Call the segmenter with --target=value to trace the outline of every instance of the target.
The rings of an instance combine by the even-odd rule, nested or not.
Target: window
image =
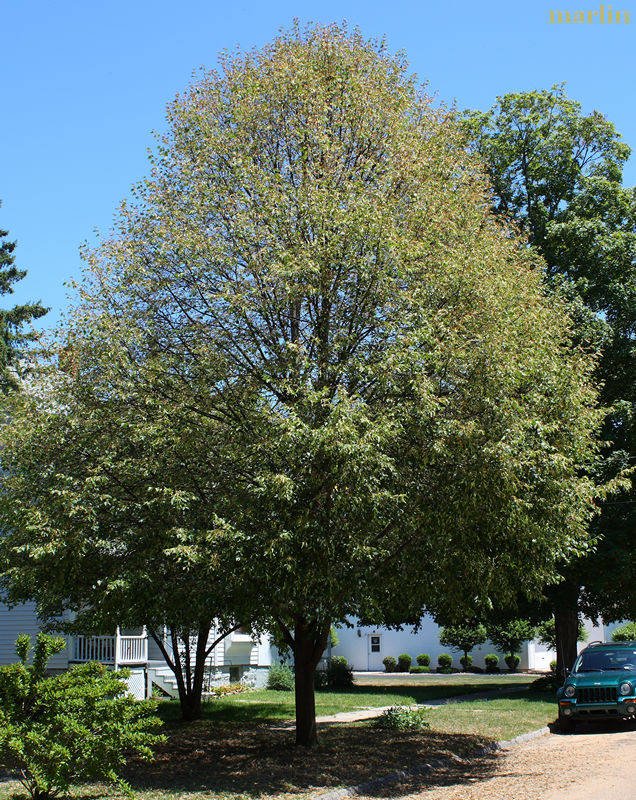
[[[380,636],[371,636],[371,653],[379,653],[381,649]]]

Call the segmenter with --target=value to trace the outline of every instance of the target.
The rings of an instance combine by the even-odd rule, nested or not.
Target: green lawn
[[[187,725],[174,720],[174,703],[160,703],[168,740],[157,752],[153,763],[131,763],[126,776],[139,800],[286,800],[299,797],[307,798],[319,791],[363,782],[372,777],[411,767],[450,754],[465,756],[484,744],[540,727],[555,719],[555,704],[550,696],[527,692],[494,700],[451,704],[428,711],[430,729],[423,732],[393,732],[376,729],[371,722],[321,726],[319,747],[309,752],[293,745],[293,731],[272,721],[291,717],[291,698],[287,693],[257,692],[208,703],[205,720]],[[359,686],[355,692],[319,694],[321,711],[350,708],[357,704],[370,706],[369,698],[375,698],[379,705],[406,703],[435,696],[484,689],[484,682],[471,676],[467,684],[440,677],[423,686],[407,677],[389,686]],[[107,786],[76,787],[75,800],[108,800],[116,796]],[[487,682],[490,688],[511,683],[509,678]],[[10,797],[10,787],[0,787],[0,798]],[[481,775],[489,768],[481,764]]]
[[[533,678],[526,675],[496,676],[472,674],[465,676],[423,675],[390,675],[379,677],[359,676],[352,690],[337,692],[316,692],[316,705],[317,715],[322,716],[363,708],[420,703],[444,697],[483,691],[494,691],[516,685],[528,685]],[[204,718],[224,722],[273,721],[294,719],[294,692],[256,690],[244,694],[215,699],[204,704]],[[159,701],[158,712],[164,720],[176,720],[180,714],[177,701]]]

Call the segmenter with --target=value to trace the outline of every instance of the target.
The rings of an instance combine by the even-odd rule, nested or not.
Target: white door
[[[382,650],[382,634],[368,634],[368,669],[373,671],[382,670],[383,668],[382,660],[384,657]]]

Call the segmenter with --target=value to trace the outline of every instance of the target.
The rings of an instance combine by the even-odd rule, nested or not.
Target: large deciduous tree
[[[261,50],[224,57],[219,71],[206,72],[169,106],[168,129],[152,159],[152,171],[121,211],[114,233],[86,255],[88,270],[81,313],[100,322],[78,324],[74,354],[108,399],[126,386],[127,404],[183,408],[192,424],[182,440],[179,467],[195,476],[218,461],[214,511],[233,534],[237,570],[249,578],[255,620],[278,627],[295,656],[296,742],[310,746],[316,739],[313,673],[327,642],[331,624],[351,616],[395,620],[396,597],[405,614],[418,614],[425,607],[448,617],[470,616],[521,589],[529,593],[553,577],[556,559],[584,551],[595,487],[586,472],[596,453],[593,434],[598,418],[589,381],[591,358],[571,346],[571,325],[562,300],[544,295],[539,261],[510,228],[492,216],[481,166],[467,154],[453,117],[421,95],[402,57],[337,26],[290,30]],[[213,424],[220,444],[210,455],[190,443]]]
[[[15,371],[25,347],[34,337],[32,332],[23,330],[26,324],[45,315],[49,309],[42,306],[40,302],[17,304],[10,308],[0,310],[0,390],[5,392],[15,385]],[[16,267],[14,251],[17,242],[8,240],[8,231],[0,229],[0,295],[13,294],[13,284],[23,279],[27,272]]]
[[[636,367],[636,192],[622,185],[622,169],[630,151],[610,122],[597,111],[585,116],[579,103],[567,97],[562,85],[549,90],[506,94],[489,112],[471,112],[466,119],[474,148],[485,161],[494,191],[494,211],[518,224],[544,259],[546,285],[569,299],[580,343],[602,349],[593,377],[600,387],[600,402],[610,409],[599,435],[605,443],[603,460],[597,465],[596,478],[602,482],[633,465],[636,449],[635,381]],[[636,608],[636,568],[632,557],[636,502],[633,483],[623,494],[605,498],[601,515],[590,524],[596,542],[594,551],[561,567],[562,583],[548,591],[556,622],[558,667],[571,666],[576,656],[579,612],[611,621],[632,616]]]

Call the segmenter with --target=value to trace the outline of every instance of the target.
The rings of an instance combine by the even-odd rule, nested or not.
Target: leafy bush
[[[430,673],[431,671],[430,667],[418,665],[418,666],[409,668],[411,669],[408,671],[412,674]]]
[[[612,641],[617,642],[636,641],[636,621],[631,621],[615,629],[612,634]]]
[[[443,668],[447,668],[451,667],[452,663],[452,655],[445,653],[443,653],[438,656],[438,665]]]
[[[423,653],[416,656],[417,665],[421,666],[426,667],[430,666],[431,658],[429,654]]]
[[[288,665],[273,665],[269,668],[267,682],[267,689],[279,691],[290,691],[294,689],[295,680],[293,671]]]
[[[557,661],[555,660],[551,660],[549,666],[550,670],[552,673],[556,673],[557,669]]]
[[[382,662],[385,668],[385,672],[397,672],[398,663],[396,658],[392,656],[386,656]]]
[[[353,670],[345,657],[333,657],[327,669],[327,682],[330,689],[349,689],[354,685]]]
[[[499,657],[495,654],[487,654],[484,659],[487,672],[493,672],[498,669]]]
[[[426,720],[426,709],[410,706],[395,706],[383,712],[381,716],[376,719],[375,725],[383,729],[404,731],[411,730],[424,730],[430,727],[429,723]]]
[[[13,772],[32,798],[44,800],[69,791],[71,783],[100,780],[113,782],[126,792],[127,786],[115,773],[133,754],[144,759],[152,756],[151,747],[164,739],[152,731],[161,724],[158,719],[151,717],[148,704],[137,702],[127,694],[126,671],[114,672],[97,663],[90,663],[75,667],[60,675],[45,677],[47,660],[66,646],[65,640],[38,634],[32,665],[26,664],[31,642],[29,636],[20,636],[15,644],[20,663],[0,667],[0,764]]]
[[[436,668],[436,672],[440,674],[452,674],[454,671],[453,667],[445,667],[439,666]]]
[[[460,663],[466,672],[472,665],[473,660],[471,654],[466,654],[460,657]]]
[[[408,672],[410,668],[412,662],[412,658],[409,654],[403,653],[398,656],[398,672]]]
[[[314,671],[314,688],[317,690],[322,690],[328,688],[328,682],[327,671],[328,670],[324,669]]]
[[[520,662],[520,659],[518,655],[510,653],[510,654],[506,655],[504,660],[506,664],[511,672],[516,670]]]

